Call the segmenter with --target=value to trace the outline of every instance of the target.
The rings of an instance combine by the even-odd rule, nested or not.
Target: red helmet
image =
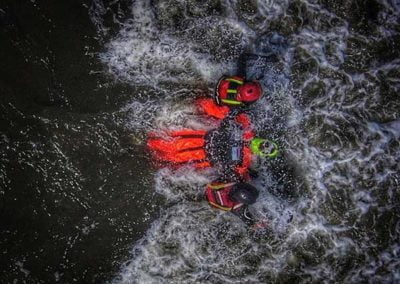
[[[244,103],[251,103],[257,101],[262,95],[262,90],[261,85],[257,82],[245,82],[244,78],[237,76],[230,77],[222,77],[217,85],[215,99],[218,105],[222,104],[234,106],[237,105],[241,105]]]
[[[239,101],[248,103],[257,101],[261,96],[262,94],[262,90],[261,85],[257,82],[248,82],[238,87],[237,100]]]

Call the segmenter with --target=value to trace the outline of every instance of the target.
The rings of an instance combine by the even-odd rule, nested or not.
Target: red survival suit
[[[231,141],[222,141],[230,138],[209,139],[212,136],[218,136],[218,128],[208,132],[203,130],[182,129],[178,131],[170,131],[166,133],[167,137],[165,137],[165,133],[150,133],[147,145],[153,154],[155,159],[162,162],[166,162],[177,166],[189,163],[198,169],[211,167],[220,164],[218,160],[213,159],[213,153],[219,152],[214,150],[220,148],[216,145],[210,148],[211,142],[221,142],[220,145],[225,145]],[[212,98],[203,98],[196,101],[197,110],[209,116],[221,120],[220,127],[226,121],[235,124],[241,128],[241,138],[242,142],[248,142],[254,137],[254,133],[251,128],[252,127],[249,116],[243,113],[235,115],[231,115],[229,107],[217,105]],[[249,167],[251,163],[252,155],[247,143],[243,143],[239,148],[240,161],[236,162],[234,166],[234,171],[240,176],[246,175]],[[221,166],[225,161],[220,161]]]

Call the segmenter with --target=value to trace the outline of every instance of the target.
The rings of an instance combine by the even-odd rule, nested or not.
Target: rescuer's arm
[[[231,212],[237,216],[249,227],[253,230],[256,231],[263,230],[267,228],[269,223],[267,219],[259,220],[258,220],[249,212],[248,208],[249,207],[245,205]]]
[[[254,226],[256,223],[256,221],[253,215],[249,212],[248,207],[249,206],[243,205],[237,209],[232,211],[231,212],[240,218],[246,225],[250,226]]]
[[[228,181],[243,182],[248,180],[242,177],[244,176],[237,172],[237,166],[233,165],[225,164],[224,167],[221,172],[221,178],[224,180]]]
[[[243,138],[245,141],[249,141],[255,137],[255,134],[253,130],[253,125],[249,115],[244,112],[242,112],[235,116],[235,121],[239,124],[240,124],[243,130]]]
[[[239,57],[238,62],[237,75],[241,76],[242,77],[246,77],[247,62],[248,54],[246,53],[241,53]]]
[[[252,155],[251,157],[251,161],[249,166],[248,171],[249,174],[252,179],[255,179],[259,177],[259,171],[261,171],[262,165],[262,160],[259,156],[255,155]]]
[[[198,112],[215,118],[218,119],[224,119],[228,114],[230,110],[229,107],[225,106],[220,106],[216,104],[212,98],[201,98],[196,100],[195,105],[196,103],[196,108]]]
[[[221,128],[228,126],[229,124],[233,122],[241,126],[244,132],[248,133],[252,132],[252,124],[249,115],[245,113],[246,110],[242,107],[236,107],[231,109],[230,109],[221,122],[220,125]],[[250,136],[254,136],[254,133],[253,135],[245,134],[245,137]]]

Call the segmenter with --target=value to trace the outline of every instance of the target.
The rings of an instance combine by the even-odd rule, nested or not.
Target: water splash
[[[165,1],[134,1],[132,8],[133,18],[124,24],[120,34],[108,44],[102,60],[117,79],[135,85],[139,84],[163,94],[163,100],[140,102],[136,98],[122,111],[128,113],[127,125],[132,131],[192,125],[190,100],[197,95],[189,93],[192,86],[210,92],[209,87],[224,73],[233,73],[238,55],[248,47],[254,56],[248,69],[249,77],[261,80],[267,95],[252,108],[256,119],[258,132],[279,141],[283,148],[281,160],[264,163],[260,168],[261,176],[256,182],[261,191],[261,197],[253,209],[258,215],[272,220],[270,233],[260,237],[251,233],[233,216],[213,211],[197,198],[206,182],[213,179],[213,172],[199,173],[186,169],[174,173],[166,169],[156,173],[156,191],[166,197],[169,205],[147,233],[133,248],[131,260],[125,264],[113,283],[148,282],[220,282],[224,283],[302,281],[367,281],[372,278],[377,281],[389,282],[398,280],[398,223],[399,137],[398,117],[399,101],[395,98],[399,87],[396,70],[400,67],[394,51],[385,57],[382,53],[382,42],[392,47],[390,37],[397,36],[399,12],[396,2],[378,1],[377,24],[362,18],[366,25],[362,27],[355,24],[364,11],[352,11],[352,3],[340,7],[328,0],[325,6],[312,1],[248,1],[208,1],[199,5],[177,0],[171,4]],[[184,93],[188,100],[176,102],[173,94]],[[228,47],[217,41],[230,38]],[[365,28],[370,30],[371,36],[366,35]],[[276,61],[271,61],[270,54],[275,56]],[[205,19],[199,16],[210,12]]]

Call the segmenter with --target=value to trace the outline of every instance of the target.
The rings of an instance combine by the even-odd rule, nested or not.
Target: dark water
[[[0,278],[2,283],[25,282],[29,283],[80,282],[102,282],[111,277],[122,259],[126,259],[128,250],[134,240],[142,236],[159,207],[160,199],[152,190],[152,176],[143,147],[131,144],[131,135],[121,123],[124,118],[116,113],[134,90],[131,86],[116,84],[102,72],[104,68],[96,54],[104,48],[89,15],[91,1],[1,1],[0,9],[0,94],[0,210],[1,214],[0,233]]]
[[[56,282],[177,283],[353,282],[392,283],[400,281],[399,211],[400,109],[399,2],[395,0],[341,1],[216,1],[86,1],[0,1],[0,116],[0,173],[1,243],[0,282],[52,283]],[[239,55],[244,52],[251,53],[247,66],[248,77],[260,80],[266,91],[265,99],[253,106],[258,132],[279,142],[283,154],[278,160],[265,162],[255,183],[261,191],[260,199],[253,208],[254,214],[271,219],[271,232],[261,236],[252,234],[233,216],[213,211],[195,198],[215,175],[212,171],[197,173],[188,168],[175,172],[153,169],[143,146],[146,131],[175,127],[212,128],[211,123],[193,115],[192,99],[210,92],[220,75],[235,72]],[[286,223],[292,213],[294,221]]]

